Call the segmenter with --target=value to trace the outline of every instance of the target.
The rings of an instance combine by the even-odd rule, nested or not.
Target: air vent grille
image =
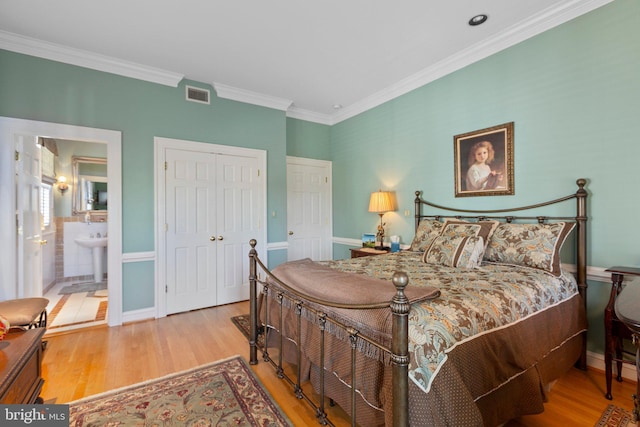
[[[186,99],[189,101],[201,103],[206,104],[210,104],[210,91],[208,90],[190,86],[186,86]]]

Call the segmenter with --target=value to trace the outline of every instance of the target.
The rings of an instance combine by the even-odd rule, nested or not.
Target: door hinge
[[[15,160],[18,161],[20,160],[20,154],[16,149],[15,154]]]
[[[325,177],[325,183],[328,183],[328,177]]]
[[[257,169],[257,175],[259,178],[260,174],[260,169]]]
[[[165,160],[164,165],[164,170],[166,171],[168,168],[168,164]]]
[[[168,293],[168,285],[165,285],[165,293]]]
[[[164,225],[164,231],[167,232],[168,230],[168,225],[166,222]]]

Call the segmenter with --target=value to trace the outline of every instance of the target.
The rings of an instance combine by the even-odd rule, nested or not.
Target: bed
[[[353,425],[495,426],[522,415],[542,412],[548,385],[575,365],[586,370],[586,251],[587,195],[585,179],[579,179],[577,192],[542,203],[509,209],[474,211],[449,208],[426,201],[416,192],[416,233],[409,250],[379,256],[321,262],[303,260],[285,263],[269,271],[259,258],[252,239],[250,255],[250,364],[258,363],[257,351],[260,346],[263,360],[272,364],[278,376],[289,382],[298,398],[304,399],[315,409],[319,423],[333,425],[326,415],[326,401],[335,402],[351,415]],[[564,241],[575,241],[573,271],[569,272],[559,260]],[[559,205],[575,202],[575,215],[557,216]],[[305,394],[302,384],[309,381],[315,392]],[[549,209],[554,216],[540,216],[539,211]],[[528,210],[535,215],[511,215]],[[285,372],[285,366],[294,366],[293,374]],[[423,212],[428,207],[438,214]]]

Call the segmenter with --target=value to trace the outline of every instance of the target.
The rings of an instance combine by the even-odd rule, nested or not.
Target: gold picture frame
[[[514,172],[513,151],[514,121],[499,125],[454,136],[454,162],[455,184],[455,197],[484,196],[514,195]]]

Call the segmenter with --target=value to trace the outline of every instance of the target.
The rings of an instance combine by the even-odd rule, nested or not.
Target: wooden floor
[[[45,382],[41,396],[48,402],[64,403],[98,393],[158,377],[239,354],[248,359],[248,345],[246,340],[229,319],[233,316],[248,313],[248,302],[243,302],[214,308],[201,310],[110,328],[103,326],[49,336],[43,362],[43,374]],[[555,384],[550,394],[544,413],[511,421],[506,426],[542,426],[546,427],[593,426],[604,409],[611,403],[630,410],[633,406],[631,396],[635,391],[635,382],[613,383],[613,402],[603,398],[605,381],[603,372],[592,369],[586,372],[573,369]],[[317,425],[313,412],[304,403],[293,396],[288,385],[276,378],[269,366],[262,362],[252,368],[285,412],[296,426]],[[349,425],[338,407],[329,413],[339,418],[333,421],[338,425]]]

